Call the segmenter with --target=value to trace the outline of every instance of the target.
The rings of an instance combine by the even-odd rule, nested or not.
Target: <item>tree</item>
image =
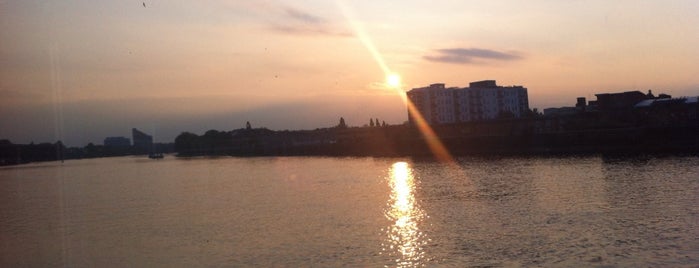
[[[57,160],[61,160],[61,162],[63,162],[64,156],[64,152],[66,148],[63,144],[62,141],[59,140],[54,144],[56,152],[56,156]]]
[[[380,122],[378,118],[375,118],[375,126],[378,127],[380,126],[380,123],[378,122]]]
[[[87,156],[90,157],[95,157],[99,155],[98,149],[97,146],[90,142],[84,148],[84,150]]]
[[[530,118],[534,118],[543,116],[544,115],[540,112],[539,112],[537,108],[532,108],[534,109],[526,109],[524,112],[524,116],[522,117]]]
[[[386,127],[387,125],[385,121],[382,121],[382,127]]]
[[[347,128],[345,121],[343,117],[341,117],[338,125],[338,128],[343,128],[341,129]]]
[[[251,125],[249,121],[247,121],[246,124],[246,129],[249,130],[251,129]]]
[[[187,132],[183,132],[175,138],[175,151],[183,155],[195,153],[199,147],[200,137],[195,134]]]
[[[370,118],[370,122],[369,126],[372,127],[374,127],[374,122],[372,118]]]

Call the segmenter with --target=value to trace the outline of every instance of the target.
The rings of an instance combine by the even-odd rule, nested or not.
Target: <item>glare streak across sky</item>
[[[407,121],[406,105],[384,81],[391,74],[401,75],[401,91],[436,83],[462,87],[473,81],[492,79],[503,85],[521,85],[528,88],[530,107],[538,108],[572,106],[578,96],[594,100],[596,94],[650,89],[656,94],[665,93],[676,97],[699,95],[699,52],[699,1],[690,0],[666,1],[543,1],[420,1],[272,0],[250,1],[151,1],[141,2],[119,1],[52,1],[0,1],[0,136],[17,143],[52,142],[59,138],[70,146],[83,146],[90,142],[100,144],[108,136],[129,136],[131,127],[158,131],[157,141],[171,142],[182,130],[201,134],[210,129],[231,130],[245,126],[245,122],[275,130],[310,129],[334,126],[342,116],[349,126],[362,126],[374,117],[395,125]]]
[[[439,160],[445,162],[453,162],[453,158],[431,127],[427,124],[422,115],[415,107],[406,96],[404,91],[401,88],[397,87],[394,89],[399,97],[400,96],[404,103],[412,114],[415,121],[414,123],[423,136],[425,141],[435,157]],[[361,26],[357,24],[350,10],[342,1],[338,0],[338,4],[341,8],[347,19],[352,25],[358,37],[369,51],[376,62],[381,68],[387,78],[387,86],[391,86],[391,84],[395,84],[395,86],[400,86],[399,82],[391,83],[390,80],[396,80],[399,76],[391,71],[386,64],[383,58],[374,45],[370,38],[365,32]]]
[[[383,58],[372,41],[372,40],[366,33],[363,28],[356,19],[356,17],[347,5],[341,0],[337,0],[337,3],[348,22],[352,27],[357,37],[362,43],[369,52],[386,76],[392,73],[386,64]]]

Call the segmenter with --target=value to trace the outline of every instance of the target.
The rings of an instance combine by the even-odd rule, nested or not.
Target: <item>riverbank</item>
[[[637,126],[619,125],[610,126],[594,125],[582,128],[561,127],[562,121],[558,119],[516,119],[486,122],[431,126],[437,138],[452,155],[523,155],[568,154],[699,154],[699,126],[687,124]],[[210,131],[201,136],[185,132],[176,139],[175,149],[179,156],[214,155],[249,156],[311,156],[315,155],[332,156],[427,156],[432,155],[427,138],[416,127],[409,125],[351,128],[329,128],[306,131],[274,131],[266,129],[241,129],[228,132]]]

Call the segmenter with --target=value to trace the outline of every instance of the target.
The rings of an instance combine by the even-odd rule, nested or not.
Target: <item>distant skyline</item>
[[[699,1],[411,1],[37,1],[0,1],[0,137],[16,143],[64,141],[68,146],[83,146],[90,142],[101,144],[106,136],[128,136],[134,127],[154,136],[155,142],[172,141],[182,130],[201,134],[209,129],[228,130],[245,127],[245,122],[272,129],[308,129],[334,126],[342,116],[348,125],[361,126],[374,117],[395,125],[407,121],[407,110],[394,90],[385,85],[386,71],[378,64],[363,37],[368,38],[388,70],[400,76],[403,90],[439,83],[463,87],[474,81],[492,79],[503,85],[521,85],[528,88],[530,107],[541,108],[574,105],[576,96],[594,99],[595,93],[637,90],[670,94],[674,97],[699,95]]]

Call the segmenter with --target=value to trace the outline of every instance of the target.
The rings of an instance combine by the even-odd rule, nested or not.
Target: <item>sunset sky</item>
[[[177,0],[115,1],[0,1],[0,137],[16,143],[64,141],[68,145],[101,144],[106,136],[128,136],[133,126],[155,136],[156,141],[170,142],[183,130],[201,134],[209,129],[230,130],[244,127],[247,120],[254,126],[275,129],[310,129],[333,126],[343,117],[352,126],[364,125],[373,117],[395,125],[407,120],[407,111],[399,96],[384,83],[387,74],[378,61],[379,57],[390,71],[401,76],[404,90],[440,82],[452,86],[467,86],[470,81],[494,79],[501,85],[521,85],[528,88],[530,107],[540,108],[573,105],[577,96],[593,99],[595,93],[638,90],[682,96],[699,94],[699,1],[541,1],[332,1],[181,1]]]

